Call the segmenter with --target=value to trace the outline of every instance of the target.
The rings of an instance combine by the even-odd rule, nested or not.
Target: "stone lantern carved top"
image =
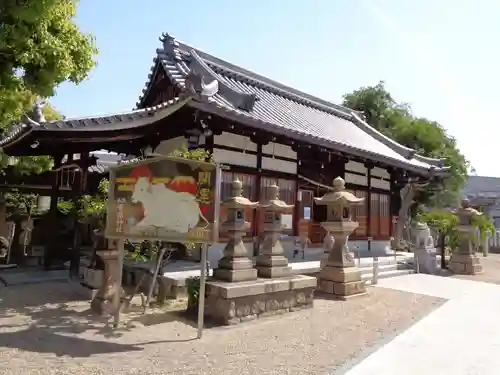
[[[357,197],[353,194],[345,190],[345,181],[340,177],[336,177],[333,182],[333,191],[326,194],[322,197],[314,198],[316,204],[328,205],[334,203],[334,204],[353,205],[359,204],[363,202],[365,198],[361,198]]]
[[[231,196],[224,200],[224,201],[220,204],[226,208],[235,208],[256,207],[259,205],[259,202],[252,202],[248,199],[242,195],[243,191],[243,187],[242,182],[237,179],[232,182],[231,189]]]
[[[295,206],[293,205],[289,205],[285,202],[279,199],[279,188],[276,184],[272,184],[274,185],[269,186],[270,199],[263,203],[259,204],[259,208],[276,211],[280,211],[292,208]]]
[[[470,201],[467,199],[463,199],[461,203],[461,207],[453,211],[454,214],[460,217],[471,217],[480,216],[483,214],[472,207]]]

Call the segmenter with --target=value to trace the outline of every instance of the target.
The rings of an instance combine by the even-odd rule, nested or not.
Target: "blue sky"
[[[166,1],[154,0],[129,1],[107,0],[81,0],[77,20],[82,29],[94,35],[100,50],[97,67],[81,85],[62,84],[52,102],[65,115],[70,117],[123,111],[133,108],[144,86],[162,32],[168,32],[183,41],[224,59],[324,99],[339,103],[344,93],[384,80],[395,99],[411,104],[416,114],[438,121],[458,140],[459,146],[480,175],[500,176],[494,152],[499,147],[500,131],[495,124],[497,117],[497,89],[500,85],[498,42],[500,38],[500,2],[495,0],[398,0],[255,0],[248,2],[221,0]]]

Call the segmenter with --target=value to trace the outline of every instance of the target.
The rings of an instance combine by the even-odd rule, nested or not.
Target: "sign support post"
[[[161,157],[157,157],[121,165],[110,170],[110,182],[107,207],[106,238],[117,240],[118,260],[115,285],[116,292],[112,299],[114,319],[113,326],[117,327],[120,321],[121,291],[125,239],[190,243],[203,243],[201,251],[201,265],[198,320],[198,339],[202,336],[204,320],[204,310],[207,269],[207,253],[209,244],[217,243],[219,229],[218,225],[220,198],[221,170],[219,164],[176,157]],[[165,249],[159,249],[154,276],[148,291],[148,300],[145,307],[147,309],[161,264]]]
[[[124,257],[125,253],[124,246],[124,239],[118,239],[116,242],[117,246],[118,258],[118,262],[116,274],[115,287],[115,292],[113,296],[114,317],[113,322],[113,327],[117,328],[120,320],[121,300],[122,281],[123,269]]]
[[[208,244],[202,244],[201,250],[200,285],[198,301],[198,311],[197,334],[197,338],[201,340],[204,326],[205,295],[206,285],[206,276],[208,271],[207,267],[207,260]]]

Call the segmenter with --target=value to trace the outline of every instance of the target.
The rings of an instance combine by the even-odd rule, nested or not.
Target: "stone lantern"
[[[282,213],[294,207],[294,205],[289,205],[279,199],[279,188],[276,184],[269,187],[270,193],[270,198],[267,202],[259,204],[259,208],[263,211],[264,217],[264,239],[262,247],[256,261],[256,267],[258,271],[258,277],[271,278],[287,276],[291,275],[291,269],[288,265],[288,261],[284,254],[283,248],[279,237],[282,230],[281,217]]]
[[[232,196],[220,203],[227,211],[226,221],[221,224],[221,230],[227,232],[229,239],[223,251],[223,255],[218,264],[218,268],[214,270],[213,275],[215,279],[226,281],[248,281],[257,279],[257,270],[253,268],[253,262],[248,256],[248,251],[243,241],[243,236],[250,227],[250,223],[244,220],[244,212],[246,208],[254,208],[258,206],[258,202],[252,202],[248,199],[242,196],[242,184],[238,179],[232,182]]]
[[[478,258],[475,252],[475,247],[472,240],[473,236],[477,233],[477,229],[473,224],[473,218],[482,215],[482,214],[470,206],[470,202],[465,198],[462,202],[461,207],[453,212],[459,218],[459,223],[456,228],[460,238],[459,246],[452,255],[449,266],[453,273],[460,274],[467,274],[472,275],[482,273],[482,267]]]
[[[242,183],[236,180],[232,185],[233,191],[232,196],[220,204],[228,210],[226,221],[220,227],[229,233],[229,241],[224,250],[224,256],[219,262],[218,268],[214,272],[214,277],[207,282],[206,314],[215,322],[226,325],[232,325],[266,316],[284,313],[312,307],[317,281],[315,277],[290,274],[286,277],[277,277],[288,273],[286,260],[283,256],[283,251],[277,239],[277,233],[281,228],[279,214],[286,208],[291,207],[278,200],[277,187],[272,188],[272,199],[265,204],[261,205],[257,202],[251,202],[242,196]],[[242,240],[243,235],[250,226],[244,219],[244,209],[249,208],[254,208],[259,206],[269,214],[266,218],[265,231],[266,236],[263,253],[259,256],[257,262],[259,271],[253,267],[252,261],[248,258],[249,253]],[[265,276],[258,278],[258,274]]]
[[[92,282],[98,284],[98,290],[91,302],[91,309],[99,314],[109,313],[112,311],[106,311],[106,306],[112,306],[112,302],[115,294],[117,292],[116,287],[117,275],[119,275],[119,253],[115,246],[113,241],[107,241],[102,233],[96,233],[96,254],[102,261],[104,265],[104,270],[88,270],[86,272],[94,274]],[[124,295],[124,290],[120,288],[121,295]],[[95,280],[96,277],[100,280]]]
[[[314,198],[317,205],[327,205],[327,221],[319,223],[329,235],[334,236],[334,240],[329,251],[327,260],[323,264],[318,278],[319,289],[343,299],[352,296],[366,293],[365,283],[361,278],[361,272],[355,265],[354,258],[348,247],[347,243],[349,237],[359,225],[359,223],[351,220],[351,210],[352,206],[361,204],[364,200],[345,190],[345,181],[340,177],[336,177],[333,182],[333,192],[328,193],[319,198]]]

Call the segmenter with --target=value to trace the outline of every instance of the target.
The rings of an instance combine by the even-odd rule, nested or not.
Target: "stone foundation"
[[[483,273],[482,266],[478,257],[474,254],[466,254],[454,253],[451,257],[449,265],[450,270],[455,274],[470,275],[474,275]]]
[[[418,273],[434,274],[434,275],[438,273],[437,259],[436,258],[437,253],[435,248],[431,247],[421,248],[414,249],[414,258],[415,262],[414,267],[416,271],[417,263],[418,263]]]
[[[174,299],[185,298],[187,297],[186,278],[181,278],[163,277],[164,285],[165,285],[166,299]]]
[[[351,297],[365,295],[366,293],[366,285],[361,276],[361,271],[356,267],[337,267],[330,265],[326,265],[320,272],[318,279],[318,290],[325,293],[331,294],[337,298],[345,300]]]
[[[231,325],[263,317],[280,314],[312,307],[316,282],[314,277],[298,275],[286,277],[279,279],[258,279],[253,281],[235,282],[222,282],[214,280],[207,283],[207,295],[205,312],[208,318],[219,324],[226,325]]]

